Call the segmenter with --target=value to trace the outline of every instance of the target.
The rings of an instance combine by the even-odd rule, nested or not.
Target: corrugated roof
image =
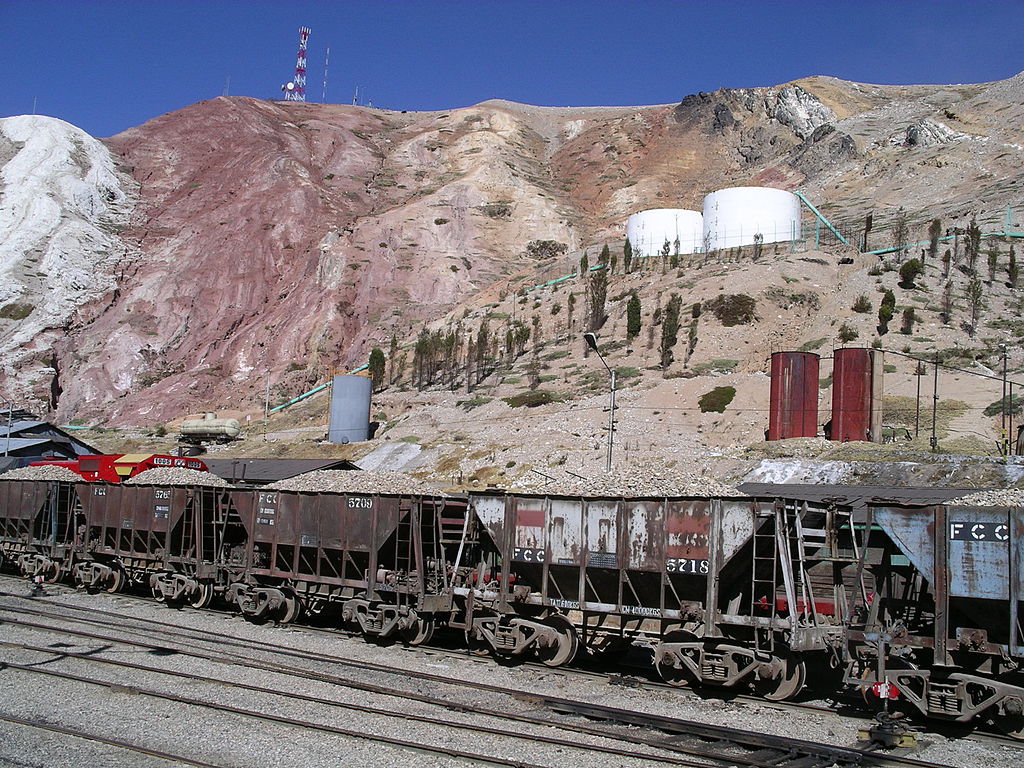
[[[229,481],[243,482],[256,485],[267,484],[317,470],[359,470],[358,466],[346,459],[273,459],[253,458],[221,459],[198,457],[207,464],[210,472]]]
[[[14,437],[8,437],[5,435],[0,436],[0,455],[5,451],[12,453],[52,442],[49,438],[45,437],[28,438]]]
[[[40,421],[27,421],[13,421],[10,427],[10,434],[13,436],[25,430],[41,426],[46,424],[46,422]],[[4,436],[8,434],[8,426],[6,421],[0,420],[0,436]]]
[[[769,483],[745,483],[737,487],[742,493],[753,496],[781,497],[817,501],[827,500],[855,507],[863,506],[871,502],[892,502],[904,504],[925,505],[942,504],[951,499],[981,490],[976,488],[879,486],[863,485],[774,484]]]

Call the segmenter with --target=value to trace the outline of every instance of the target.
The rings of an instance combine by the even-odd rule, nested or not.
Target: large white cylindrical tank
[[[656,255],[662,252],[663,246],[666,241],[670,244],[670,254],[675,252],[675,240],[679,240],[679,254],[690,254],[700,251],[703,233],[703,217],[699,212],[683,209],[651,209],[629,215],[627,222],[627,233],[634,255],[639,257]]]
[[[793,194],[783,190],[760,187],[736,187],[713,192],[705,196],[703,204],[704,241],[711,250],[719,250],[753,244],[756,235],[760,234],[764,243],[791,241],[800,238],[800,200]]]

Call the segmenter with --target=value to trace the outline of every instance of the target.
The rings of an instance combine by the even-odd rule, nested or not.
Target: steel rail
[[[208,763],[191,758],[133,744],[120,740],[106,737],[50,723],[0,714],[0,721],[74,737],[79,739],[91,741],[165,760],[173,763],[190,765],[199,768],[224,768],[224,766]],[[0,662],[0,671],[4,667]]]
[[[384,743],[416,751],[445,755],[468,760],[478,764],[509,766],[516,768],[544,768],[536,764],[470,752],[453,748],[419,743],[388,736],[375,734],[273,714],[256,712],[242,708],[139,687],[95,679],[79,675],[9,662],[5,662],[0,669],[10,669],[103,687],[112,691],[143,695],[168,701],[276,723],[306,729],[311,729],[346,737]]]
[[[884,756],[872,751],[821,744],[720,726],[585,703],[543,694],[528,693],[530,701],[554,711],[629,725],[652,727],[678,736],[687,734],[736,746],[746,751],[757,753],[767,749],[776,752],[772,765],[779,765],[778,754],[787,755],[810,761],[807,765],[816,765],[818,760],[827,760],[824,765],[885,767],[890,766],[915,766],[919,768],[934,768],[935,764],[897,756]],[[185,649],[178,652],[207,660],[236,664],[241,663],[269,671],[281,671],[310,679],[355,687],[386,695],[395,695],[394,690],[329,676],[314,674],[298,668],[291,668],[278,664],[265,664],[243,657],[240,661],[230,656],[198,653],[193,649]],[[467,687],[522,698],[525,692],[481,682],[456,680],[429,673],[395,669],[385,665],[347,661],[341,664],[451,685]],[[3,619],[9,623],[90,637],[95,639],[155,649],[168,649],[168,643],[156,644],[125,640],[98,634],[15,620]],[[339,663],[330,656],[285,649],[282,654],[329,663]],[[740,764],[761,765],[757,760],[743,762],[740,755],[722,755],[718,757]],[[227,643],[252,649],[267,650],[266,644]],[[433,703],[432,698],[409,692],[401,695]],[[99,624],[96,620],[55,616],[75,622]],[[684,745],[674,744],[684,751],[706,757],[707,751],[692,752]],[[650,745],[662,748],[671,748],[668,743],[661,741]],[[607,730],[593,735],[608,736]],[[443,702],[442,706],[453,706],[452,702]],[[456,708],[465,709],[465,705],[455,704]]]
[[[229,686],[238,689],[391,718],[401,719],[504,737],[543,743],[585,751],[600,752],[617,756],[700,768],[707,764],[682,761],[676,757],[637,752],[624,749],[579,743],[571,740],[537,734],[516,733],[484,725],[458,722],[430,716],[401,713],[367,705],[353,704],[287,690],[249,684],[115,659],[107,659],[88,653],[62,650],[0,640],[0,646],[17,648],[75,660],[158,674],[190,681]],[[578,729],[535,717],[517,715],[500,711],[468,707],[418,694],[414,699],[419,702],[436,703],[450,709],[534,724],[546,727],[557,727],[567,730],[575,730],[608,739],[617,738],[607,731]],[[372,691],[388,696],[405,698],[404,691],[391,692],[388,688]],[[629,741],[647,743],[630,735]],[[363,691],[378,686],[358,686]],[[650,747],[660,747],[659,743],[650,743]],[[262,665],[254,668],[266,671]]]

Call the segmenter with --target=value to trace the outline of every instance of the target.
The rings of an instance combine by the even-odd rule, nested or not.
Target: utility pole
[[[1007,347],[1005,343],[1000,345],[1002,357],[1002,388],[1001,411],[1001,454],[1005,457],[1009,457],[1009,447],[1007,423],[1007,411],[1012,409],[1012,403],[1007,403]]]
[[[932,412],[932,432],[930,442],[932,452],[937,452],[938,448],[937,435],[937,414],[938,392],[938,376],[940,360],[940,355],[936,351],[934,361],[933,403]]]
[[[598,348],[596,335],[592,332],[584,333],[584,339],[588,347],[594,350],[598,355],[602,363],[610,375],[610,399],[609,414],[608,441],[606,459],[606,472],[611,472],[614,431],[615,398],[616,390],[616,375],[614,370],[610,368]]]

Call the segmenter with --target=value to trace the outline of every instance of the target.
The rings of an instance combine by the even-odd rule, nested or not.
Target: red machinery
[[[85,480],[93,482],[100,481],[119,483],[144,471],[155,467],[168,468],[172,467],[208,471],[207,465],[199,459],[161,454],[100,454],[96,455],[83,455],[73,460],[58,459],[33,461],[29,466],[62,466],[82,476]]]

